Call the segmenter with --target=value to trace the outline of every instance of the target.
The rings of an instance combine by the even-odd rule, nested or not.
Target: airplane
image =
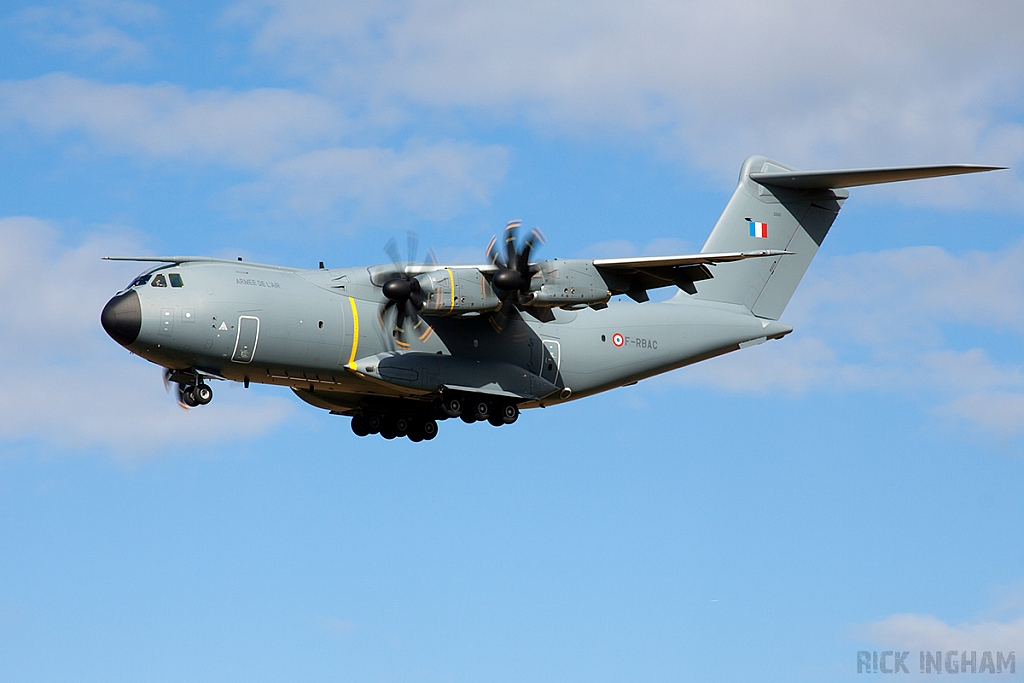
[[[530,260],[543,240],[538,230],[518,240],[519,220],[507,224],[502,245],[492,238],[487,263],[467,265],[412,262],[417,241],[410,235],[408,261],[403,262],[393,240],[386,249],[393,263],[363,267],[305,269],[195,256],[130,256],[105,259],[156,263],[106,303],[100,324],[113,339],[133,353],[164,368],[165,382],[176,384],[178,400],[185,408],[206,405],[213,399],[212,380],[287,386],[306,403],[351,418],[351,430],[358,436],[406,437],[416,442],[435,438],[439,421],[452,418],[501,426],[516,422],[521,410],[556,405],[623,386],[681,367],[786,336],[794,329],[779,318],[836,218],[850,187],[996,170],[1002,167],[971,165],[918,166],[807,172],[758,155],[744,161],[737,186],[699,254],[646,257]],[[650,302],[648,292],[666,286],[679,290],[664,302]]]

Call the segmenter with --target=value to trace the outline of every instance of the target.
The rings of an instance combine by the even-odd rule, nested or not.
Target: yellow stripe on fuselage
[[[350,359],[347,365],[350,369],[355,370],[356,366],[355,361],[357,352],[359,335],[359,322],[357,306],[354,298],[349,297],[353,316],[353,338]]]
[[[449,278],[451,294],[450,308],[450,312],[454,310],[455,303],[454,278],[453,272],[450,268],[446,268]]]

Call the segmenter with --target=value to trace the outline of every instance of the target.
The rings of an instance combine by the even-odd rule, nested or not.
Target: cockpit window
[[[150,280],[151,274],[145,274],[136,278],[129,287],[141,286],[144,285]]]
[[[156,275],[153,279],[151,286],[156,287],[166,287],[167,285],[164,275],[162,273]]]
[[[183,282],[180,274],[176,273],[169,273],[168,278],[172,287],[179,288],[183,286]]]

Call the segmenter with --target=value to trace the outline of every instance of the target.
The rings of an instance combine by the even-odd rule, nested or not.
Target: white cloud
[[[246,0],[229,13],[255,25],[254,50],[330,91],[357,101],[484,111],[499,119],[532,121],[536,126],[580,133],[641,133],[666,153],[683,152],[702,166],[731,179],[741,159],[751,152],[767,153],[803,167],[947,162],[1018,163],[1024,159],[1024,128],[1019,119],[1024,80],[1024,5],[1006,0],[977,7],[954,2],[760,3],[744,0],[712,4],[693,2],[512,2],[480,4],[466,1],[345,4],[316,0]],[[970,203],[966,180],[916,186],[901,196],[946,205]],[[1020,194],[1017,180],[1007,176],[983,181],[1006,195]]]
[[[52,74],[36,79],[0,82],[0,121],[48,134],[83,133],[110,152],[225,164],[233,166],[257,166],[293,153],[314,142],[334,139],[345,122],[332,105],[321,97],[287,90],[266,88],[246,91],[212,90],[190,91],[176,85],[107,84],[63,74]]]
[[[627,240],[613,240],[590,244],[579,251],[580,256],[586,258],[609,258],[634,256],[639,254],[646,255],[667,255],[688,254],[696,251],[688,241],[677,238],[657,238],[638,248],[634,243]]]
[[[381,148],[338,148],[320,149],[285,159],[273,165],[255,181],[236,188],[234,195],[258,203],[268,199],[283,203],[299,215],[326,213],[345,203],[356,203],[360,212],[378,214],[398,207],[422,216],[440,219],[451,217],[467,202],[486,203],[494,186],[504,177],[508,155],[503,147],[447,142],[431,144],[412,144],[401,150]]]
[[[3,22],[20,30],[21,35],[31,41],[54,51],[71,52],[80,56],[104,59],[120,65],[147,62],[150,55],[144,42],[130,35],[121,24],[136,28],[140,25],[150,24],[161,18],[162,12],[153,5],[133,2],[91,0],[62,7],[28,7],[14,14]]]
[[[380,215],[398,209],[434,219],[448,219],[468,203],[486,204],[495,185],[504,178],[509,156],[505,147],[451,141],[406,143],[402,148],[333,146],[346,124],[334,105],[320,96],[277,89],[191,91],[176,85],[107,84],[63,74],[53,74],[36,79],[0,82],[0,122],[52,135],[80,134],[104,151],[148,158],[184,160],[240,168],[255,176],[229,192],[235,202],[303,216],[335,213],[339,207],[355,208],[356,213]]]
[[[1012,340],[1024,338],[1024,246],[1024,242],[1000,252],[973,252],[958,257],[936,247],[920,247],[826,259],[802,282],[784,318],[797,330],[791,337],[702,363],[673,374],[672,381],[718,387],[733,391],[874,390],[922,397],[940,417],[961,419],[981,430],[1001,436],[1024,435],[1024,367],[1015,353],[1002,360],[996,342],[984,342],[988,332],[997,331]],[[970,348],[955,348],[948,330],[952,326],[969,333],[966,338],[981,339]]]
[[[1008,622],[987,621],[969,622],[953,625],[942,621],[932,616],[912,614],[895,614],[883,620],[865,625],[855,630],[856,634],[865,640],[886,647],[897,647],[912,651],[931,650],[952,651],[975,650],[980,655],[984,651],[1020,652],[1020,643],[1024,641],[1024,617]]]
[[[124,457],[141,457],[157,454],[170,446],[260,436],[290,414],[293,403],[285,397],[263,398],[217,384],[218,396],[211,405],[185,413],[164,393],[158,368],[129,354],[106,336],[98,322],[104,303],[134,275],[138,265],[101,262],[101,255],[134,249],[134,240],[121,234],[94,234],[74,248],[61,243],[60,234],[46,222],[26,217],[0,218],[0,329],[0,344],[5,356],[4,380],[0,385],[0,440],[39,440],[73,448],[110,447]]]

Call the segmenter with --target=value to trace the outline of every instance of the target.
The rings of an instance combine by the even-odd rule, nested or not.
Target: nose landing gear
[[[185,371],[167,370],[165,374],[165,386],[169,389],[172,382],[176,385],[178,402],[183,407],[190,408],[208,404],[212,401],[213,395],[212,388],[206,384],[202,376],[192,371]]]
[[[208,404],[212,401],[213,395],[212,389],[206,384],[201,382],[193,386],[191,385],[183,385],[179,384],[179,401],[188,407],[194,407]]]

